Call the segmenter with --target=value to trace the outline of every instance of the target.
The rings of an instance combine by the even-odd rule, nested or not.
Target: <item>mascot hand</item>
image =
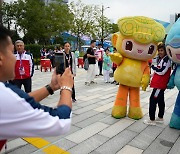
[[[145,91],[146,91],[147,86],[148,87],[150,79],[150,76],[146,74],[144,75],[143,75],[141,83],[142,90]]]
[[[110,57],[112,61],[113,62],[118,65],[120,64],[123,58],[121,54],[119,53],[113,53],[115,54],[110,54]]]

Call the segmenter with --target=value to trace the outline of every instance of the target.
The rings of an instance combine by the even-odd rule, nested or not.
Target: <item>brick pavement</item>
[[[165,95],[166,102],[165,123],[154,126],[148,126],[143,124],[143,120],[148,117],[148,102],[151,91],[149,87],[146,92],[141,91],[141,103],[143,111],[145,115],[143,119],[137,121],[128,118],[120,119],[115,119],[111,117],[111,111],[118,87],[117,85],[107,84],[103,82],[103,77],[96,78],[97,84],[89,86],[84,85],[86,73],[81,67],[77,72],[77,76],[75,79],[75,85],[77,102],[73,104],[73,111],[72,126],[70,132],[63,136],[49,137],[43,138],[53,145],[57,146],[66,151],[72,154],[142,154],[140,153],[149,154],[178,154],[180,150],[180,131],[169,128],[168,124],[173,110],[174,104],[178,91],[177,89],[170,90],[166,90]],[[35,153],[39,154],[43,153],[43,148],[39,149],[28,143],[20,138],[9,141],[7,145],[7,153],[14,154],[26,154]],[[51,75],[51,72],[45,72],[35,71],[35,75],[33,78],[33,90],[37,89],[49,83]],[[59,93],[57,92],[43,101],[40,103],[54,107],[59,97],[58,98]]]

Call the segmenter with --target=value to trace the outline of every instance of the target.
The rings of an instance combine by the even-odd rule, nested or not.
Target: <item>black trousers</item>
[[[17,85],[21,90],[22,85],[24,85],[25,92],[27,93],[31,92],[32,88],[32,82],[31,78],[26,78],[28,79],[19,79],[13,80],[12,84],[13,83],[15,85]]]
[[[73,83],[72,92],[72,99],[75,99],[75,88]]]
[[[75,88],[73,83],[72,92],[72,99],[75,99]],[[74,81],[74,78],[73,79]]]
[[[164,93],[165,90],[159,89],[153,89],[152,93],[150,97],[150,101],[149,112],[150,120],[155,120],[156,105],[158,104],[159,110],[158,116],[159,118],[163,118],[165,109]]]
[[[102,74],[102,67],[103,61],[98,61],[99,70],[99,74]]]

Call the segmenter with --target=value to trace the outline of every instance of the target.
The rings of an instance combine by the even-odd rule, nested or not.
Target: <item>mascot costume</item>
[[[112,111],[112,116],[115,118],[122,118],[126,116],[127,112],[127,99],[129,94],[129,102],[130,100],[129,106],[128,117],[134,119],[139,119],[143,117],[142,111],[140,105],[140,86],[145,91],[149,83],[150,77],[150,70],[148,64],[148,60],[153,58],[156,54],[157,48],[157,44],[163,40],[165,36],[165,32],[164,28],[161,24],[150,18],[141,16],[136,16],[134,17],[127,17],[123,18],[118,21],[119,33],[113,34],[112,38],[112,42],[113,46],[117,49],[117,53],[111,54],[110,56],[112,61],[118,65],[114,75],[115,80],[120,83],[120,84],[114,105]]]
[[[174,88],[175,85],[178,89],[180,91],[180,17],[172,27],[168,34],[167,39],[166,37],[166,42],[165,42],[167,54],[171,60],[175,63],[176,63],[176,67],[171,76],[167,87],[170,89]],[[178,97],[177,97],[174,109],[170,122],[170,127],[178,129],[180,129],[180,93],[179,91]]]

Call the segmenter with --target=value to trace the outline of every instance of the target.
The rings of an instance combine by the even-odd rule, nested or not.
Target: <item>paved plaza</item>
[[[32,153],[37,154],[48,153],[57,154],[55,153],[72,154],[142,154],[140,153],[149,154],[180,154],[180,130],[170,129],[168,125],[171,116],[178,91],[177,89],[170,90],[166,90],[165,94],[166,110],[164,118],[166,123],[155,126],[148,126],[143,124],[143,120],[148,118],[149,96],[150,98],[151,90],[149,87],[146,92],[141,91],[141,104],[145,118],[136,121],[128,118],[118,119],[111,118],[111,112],[114,100],[117,92],[118,86],[103,82],[103,77],[97,77],[96,80],[97,83],[89,86],[85,86],[86,71],[80,67],[77,71],[77,75],[75,79],[75,85],[77,102],[73,104],[73,109],[72,126],[70,132],[63,136],[29,139],[21,139],[21,138],[9,140],[7,144],[7,153],[14,154],[28,154]],[[50,82],[52,72],[41,72],[37,69],[33,78],[33,90],[40,88]],[[41,102],[43,104],[53,107],[56,105],[59,97],[59,91]]]

